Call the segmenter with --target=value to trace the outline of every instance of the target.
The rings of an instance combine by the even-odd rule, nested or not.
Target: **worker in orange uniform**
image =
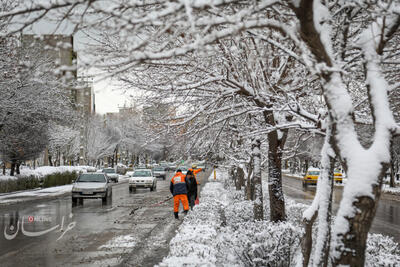
[[[173,196],[174,200],[174,211],[175,219],[179,219],[178,213],[179,211],[179,200],[182,204],[184,209],[184,213],[187,214],[189,207],[187,195],[188,191],[188,185],[186,177],[179,168],[174,177],[172,177],[170,184],[170,191]]]
[[[193,164],[191,169],[187,170],[190,171],[193,173],[193,174],[196,180],[196,183],[199,184],[198,180],[197,179],[197,173],[201,172],[202,170],[202,168],[198,168],[197,170],[197,165],[195,164]]]

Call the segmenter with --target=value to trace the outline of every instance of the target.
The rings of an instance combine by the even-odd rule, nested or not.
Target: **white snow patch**
[[[137,243],[137,242],[136,238],[132,235],[124,235],[122,236],[118,236],[114,238],[109,241],[104,245],[100,246],[99,249],[103,249],[104,248],[108,249],[113,248],[130,248],[134,247]]]

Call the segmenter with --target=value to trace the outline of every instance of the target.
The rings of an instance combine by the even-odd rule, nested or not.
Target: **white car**
[[[103,202],[107,202],[108,198],[110,198],[112,194],[112,189],[109,184],[107,176],[103,173],[81,173],[73,185],[72,192],[72,203],[75,204],[77,203],[78,199],[82,201],[83,199],[87,198],[101,198]]]
[[[153,167],[153,175],[158,178],[162,178],[164,181],[166,178],[166,171],[164,167],[158,166],[157,167]]]
[[[105,168],[101,171],[104,173],[105,173],[108,178],[113,181],[117,183],[118,183],[119,177],[119,175],[117,174],[115,169],[113,168]]]
[[[136,188],[150,188],[150,191],[154,191],[156,188],[157,184],[157,180],[154,176],[151,169],[139,169],[135,170],[131,178],[129,178],[129,192],[136,191]]]

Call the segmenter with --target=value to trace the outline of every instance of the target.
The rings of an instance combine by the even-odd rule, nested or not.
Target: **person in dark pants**
[[[184,212],[186,215],[189,209],[187,194],[188,194],[188,185],[186,177],[179,168],[174,177],[172,177],[170,184],[170,191],[173,196],[174,202],[174,215],[176,219],[179,219],[178,215],[180,202],[182,203],[184,210]]]
[[[186,176],[188,187],[188,195],[189,205],[192,211],[195,204],[195,200],[197,199],[197,181],[195,177],[195,176],[191,170],[188,170]]]

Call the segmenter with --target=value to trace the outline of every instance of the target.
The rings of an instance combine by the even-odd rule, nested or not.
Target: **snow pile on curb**
[[[384,184],[382,190],[385,194],[386,193],[393,195],[400,196],[400,187],[398,184],[396,188],[388,187],[390,186]]]
[[[55,173],[74,172],[79,172],[81,171],[86,172],[87,168],[92,168],[89,166],[60,166],[56,167],[48,166],[43,166],[35,169],[31,169],[27,168],[21,169],[20,175],[18,176],[22,177],[26,177],[33,176],[37,178],[42,178],[48,175],[54,174]]]
[[[213,175],[209,177],[210,182],[205,185],[201,193],[200,204],[194,207],[194,211],[189,213],[180,226],[175,237],[170,241],[170,252],[158,266],[294,266],[300,252],[300,241],[303,231],[301,223],[302,213],[308,206],[289,199],[286,205],[288,221],[283,223],[272,223],[268,221],[253,222],[253,206],[251,201],[245,201],[243,192],[235,190],[228,180],[227,172],[217,170],[217,181],[213,182]],[[369,234],[366,256],[366,266],[395,266],[400,260],[400,246],[391,238],[376,234]],[[265,212],[265,218],[269,217],[268,204],[268,192],[267,183],[263,183]]]
[[[4,175],[0,175],[0,180],[16,179],[20,177],[21,178],[29,177],[42,178],[46,176],[47,175],[49,175],[57,173],[72,172],[74,171],[78,172],[83,171],[81,172],[86,172],[88,168],[92,168],[93,170],[93,167],[89,166],[60,166],[56,167],[48,166],[43,166],[35,169],[25,168],[21,168],[20,173],[19,175],[14,176]]]

